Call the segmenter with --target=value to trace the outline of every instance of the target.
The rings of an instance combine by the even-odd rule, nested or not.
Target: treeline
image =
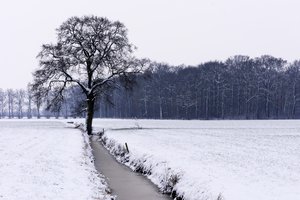
[[[256,58],[251,58],[247,56],[234,56],[224,62],[216,61],[208,62],[195,66],[173,66],[163,63],[152,63],[149,69],[136,77],[134,87],[123,87],[120,80],[115,80],[120,82],[119,86],[106,91],[101,97],[96,100],[95,117],[128,118],[182,119],[291,119],[300,117],[300,61],[289,63],[282,59],[269,56],[263,56]],[[49,102],[51,98],[43,95],[43,91],[33,92],[29,86],[27,90],[0,90],[0,118],[47,117],[84,117],[86,112],[85,105],[85,98],[80,89],[75,87],[70,87],[62,93],[59,103]]]
[[[0,88],[0,118],[24,118],[22,117],[32,118],[33,114],[37,115],[37,110],[35,109],[32,110],[32,97],[29,92],[23,89],[19,89],[13,90],[15,89],[10,89],[4,90]]]
[[[234,56],[224,62],[214,61],[201,64],[197,66],[171,66],[167,64],[153,63],[153,68],[148,71],[137,79],[138,85],[133,90],[129,91],[122,89],[114,90],[111,96],[111,102],[114,106],[104,101],[98,101],[99,105],[99,112],[97,113],[99,117],[136,118],[184,119],[281,119],[300,118],[300,60],[290,64],[283,59],[270,56],[263,56],[256,58],[251,58],[247,56]]]
[[[26,90],[24,89],[7,89],[5,90],[0,88],[0,118],[16,118],[20,119],[25,118],[39,118],[44,117],[48,118],[53,117],[59,118],[58,117],[62,116],[66,118],[70,116],[69,109],[69,102],[67,105],[66,101],[62,101],[58,111],[58,108],[50,110],[47,109],[47,100],[40,95],[42,93],[34,93],[29,85]]]

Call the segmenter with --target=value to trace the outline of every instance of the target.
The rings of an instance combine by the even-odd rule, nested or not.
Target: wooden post
[[[127,153],[129,153],[129,149],[127,143],[125,143],[125,145]]]

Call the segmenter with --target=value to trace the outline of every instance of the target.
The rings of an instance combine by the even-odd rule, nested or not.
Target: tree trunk
[[[87,106],[86,123],[86,130],[88,135],[92,135],[92,125],[94,113],[94,97],[92,95],[87,98]]]
[[[40,104],[37,104],[37,119],[40,119]]]
[[[258,82],[257,86],[257,90],[256,103],[256,119],[259,119],[260,118],[259,113],[259,97],[260,93],[259,95],[260,91],[260,87]]]
[[[292,112],[292,118],[295,118],[296,108],[296,80],[293,85],[293,97]]]
[[[162,100],[160,95],[159,98],[159,115],[161,120],[163,117],[162,103]]]
[[[234,95],[234,86],[232,83],[231,90],[231,117],[234,117],[235,115],[235,110],[234,107],[235,109],[234,100],[235,96]]]
[[[198,92],[196,92],[196,98],[195,111],[195,118],[198,119]]]
[[[208,120],[209,116],[208,115],[209,107],[208,102],[209,104],[209,93],[210,89],[209,88],[206,95],[205,108],[205,119]]]
[[[28,100],[28,105],[27,114],[27,118],[30,119],[32,118],[31,103],[31,98],[29,95]]]
[[[238,94],[237,92],[237,116],[240,117],[240,87],[238,87],[237,90]]]
[[[223,88],[222,92],[221,105],[221,116],[223,120],[225,117],[225,102],[224,104],[225,98],[225,91]]]

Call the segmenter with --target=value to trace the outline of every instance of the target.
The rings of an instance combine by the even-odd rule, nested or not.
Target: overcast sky
[[[268,54],[292,61],[300,58],[300,0],[294,0],[125,0],[11,0],[1,2],[0,11],[0,22],[1,26],[0,39],[0,88],[24,88],[31,79],[31,74],[38,64],[36,57],[42,44],[56,41],[56,29],[63,21],[72,16],[92,15],[104,16],[112,20],[118,20],[124,23],[129,30],[129,40],[139,48],[135,54],[139,57],[147,57],[153,60],[178,65],[182,64],[194,65],[211,60],[224,60],[230,56],[238,54],[248,55],[253,57]]]

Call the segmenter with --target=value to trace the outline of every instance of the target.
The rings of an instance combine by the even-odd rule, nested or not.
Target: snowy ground
[[[55,199],[73,200],[100,199],[102,200],[109,199],[110,196],[106,194],[106,188],[103,177],[98,174],[95,169],[90,156],[91,151],[85,136],[80,131],[73,129],[64,127],[63,123],[58,121],[52,120],[0,120],[0,195],[0,200],[17,200],[22,199],[26,200]]]
[[[105,119],[95,120],[94,125],[98,130],[106,128],[107,146],[112,152],[117,152],[123,149],[124,143],[128,143],[130,152],[125,159],[118,158],[134,169],[141,166],[149,172],[148,177],[162,189],[166,189],[169,180],[178,176],[179,180],[174,187],[178,194],[184,196],[186,200],[200,200],[204,199],[211,200],[221,199],[228,200],[293,200],[300,199],[300,121],[295,120],[265,121],[192,121],[168,120],[164,121],[156,120],[126,120]],[[129,129],[133,127],[143,129]]]

